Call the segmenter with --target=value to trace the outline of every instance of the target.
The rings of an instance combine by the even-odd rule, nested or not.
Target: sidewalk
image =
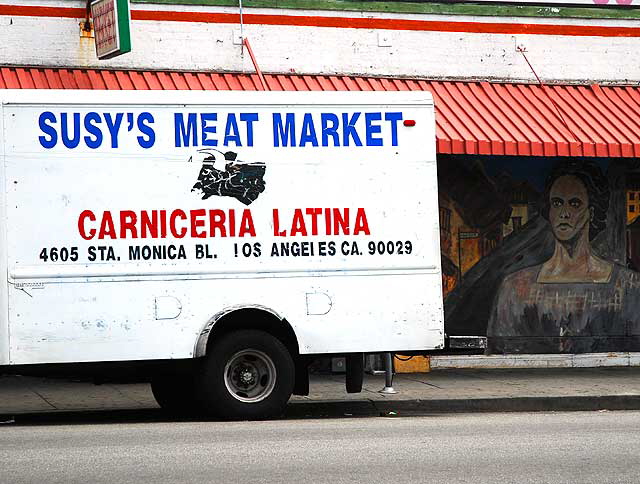
[[[635,367],[613,368],[523,369],[448,369],[419,374],[397,374],[394,379],[394,388],[399,393],[392,395],[378,393],[384,387],[384,377],[366,375],[362,394],[346,394],[342,375],[312,376],[310,395],[306,397],[293,397],[286,412],[286,417],[421,415],[439,412],[472,412],[594,410],[640,410],[640,367]],[[98,386],[88,383],[48,379],[10,376],[0,378],[0,416],[8,417],[46,414],[64,412],[103,412],[129,410],[143,410],[158,411],[148,384],[106,384]]]

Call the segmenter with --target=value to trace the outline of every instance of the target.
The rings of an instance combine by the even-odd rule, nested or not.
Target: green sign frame
[[[91,4],[91,14],[93,19],[96,51],[97,59],[109,59],[130,52],[131,48],[130,9],[129,0],[94,0]]]

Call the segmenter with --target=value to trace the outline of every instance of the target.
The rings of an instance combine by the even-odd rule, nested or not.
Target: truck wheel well
[[[261,309],[251,308],[238,309],[225,315],[213,324],[207,339],[207,348],[209,347],[209,343],[225,334],[233,331],[251,329],[264,331],[279,339],[287,348],[293,359],[299,355],[299,348],[296,336],[290,324],[284,319],[280,319],[270,312]]]

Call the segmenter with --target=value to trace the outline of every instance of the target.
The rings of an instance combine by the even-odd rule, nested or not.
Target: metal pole
[[[461,250],[461,245],[460,228],[458,228],[458,232],[457,236],[458,240],[458,258],[459,264],[458,263],[459,274],[459,278],[458,283],[459,285],[462,281],[462,271]]]
[[[392,353],[388,352],[384,353],[385,365],[385,387],[378,393],[389,394],[395,394],[398,392],[393,389],[393,366]]]
[[[87,0],[86,5],[86,15],[84,24],[82,28],[84,32],[91,32],[92,28],[90,20],[91,14],[91,1],[93,0]]]
[[[245,54],[244,53],[244,46],[245,46],[244,42],[243,23],[243,9],[242,0],[239,0],[239,9],[240,27],[241,47],[241,55]]]

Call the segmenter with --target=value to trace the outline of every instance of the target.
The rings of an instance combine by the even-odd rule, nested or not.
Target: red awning
[[[628,157],[640,157],[640,86],[550,85],[449,81],[435,81],[389,78],[306,75],[266,75],[264,79],[269,89],[275,91],[291,90],[302,91],[328,90],[373,91],[425,90],[433,94],[437,111],[437,151],[442,154]],[[96,69],[28,68],[0,67],[0,88],[170,90],[262,90],[260,80],[256,74],[189,72],[135,71]]]

